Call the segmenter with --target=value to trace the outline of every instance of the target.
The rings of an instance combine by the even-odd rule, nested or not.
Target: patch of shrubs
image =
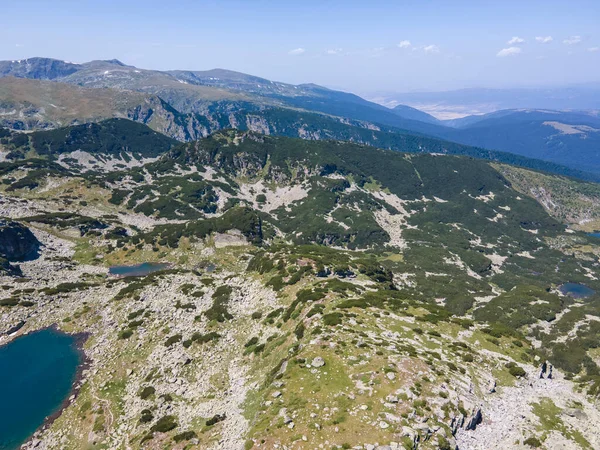
[[[178,425],[176,421],[176,417],[171,415],[167,415],[159,419],[151,428],[151,432],[167,432],[175,429]]]
[[[323,310],[325,309],[325,305],[321,304],[316,304],[318,305],[314,305],[308,312],[306,316],[307,317],[309,318],[317,314],[322,314]]]
[[[215,332],[211,332],[204,334],[198,333],[200,332],[196,332],[192,334],[190,339],[183,341],[183,346],[188,349],[193,343],[197,343],[202,344],[217,340],[222,336]]]
[[[120,339],[127,339],[133,335],[133,330],[130,329],[120,330],[118,337]]]
[[[19,303],[19,299],[15,297],[11,297],[9,298],[1,299],[0,302],[0,306],[15,306]]]
[[[180,334],[175,334],[177,335],[170,336],[165,342],[165,346],[168,347],[169,347],[176,343],[181,341],[182,339],[182,335]]]
[[[141,399],[145,400],[149,398],[153,395],[154,395],[156,391],[154,387],[152,386],[147,386],[140,391],[139,395]]]
[[[322,318],[325,325],[329,326],[333,326],[341,324],[343,315],[342,314],[337,312],[333,312],[325,315],[324,314]]]
[[[509,373],[513,376],[517,378],[521,378],[526,376],[526,373],[524,369],[513,362],[510,362],[504,365],[508,370],[509,368]]]
[[[91,286],[90,284],[82,282],[69,282],[65,283],[62,283],[54,287],[50,288],[45,288],[40,291],[48,295],[54,295],[62,293],[68,293],[68,292],[81,290],[87,288]]]
[[[300,340],[304,337],[305,331],[305,326],[303,322],[300,322],[297,326],[294,331],[295,334],[297,339]]]
[[[187,441],[193,439],[197,437],[197,434],[193,431],[186,431],[181,433],[174,436],[173,440],[178,443],[183,441]]]
[[[145,409],[141,411],[141,416],[139,420],[140,423],[148,423],[152,421],[154,417],[149,409]]]
[[[539,439],[538,439],[535,437],[530,437],[525,440],[524,440],[523,444],[533,448],[539,448],[543,445],[542,444]]]
[[[227,305],[233,289],[229,286],[224,285],[216,289],[212,297],[213,299],[213,303],[211,307],[204,312],[204,314],[207,318],[210,321],[214,320],[218,322],[224,322],[233,319],[233,316],[227,311]]]
[[[135,319],[144,313],[144,309],[140,309],[140,310],[135,311],[128,314],[128,320],[132,320]]]
[[[224,421],[226,419],[226,415],[225,413],[223,414],[217,414],[215,415],[211,418],[206,421],[206,426],[212,426],[216,424],[217,423]]]

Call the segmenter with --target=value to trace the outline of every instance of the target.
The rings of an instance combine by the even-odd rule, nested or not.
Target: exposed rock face
[[[4,219],[0,219],[0,257],[4,258],[9,261],[22,261],[30,259],[35,259],[38,255],[40,243],[30,230],[20,223],[9,221]]]
[[[462,428],[465,422],[465,418],[463,414],[459,414],[452,419],[450,426],[452,434],[452,435],[456,435],[456,434],[460,428]]]
[[[0,76],[11,76],[23,78],[30,78],[44,80],[52,80],[70,75],[78,71],[81,66],[78,64],[71,63],[64,61],[47,58],[34,57],[29,59],[13,61],[4,61],[0,62]]]
[[[477,407],[479,408],[474,409],[471,415],[467,420],[465,427],[465,430],[475,430],[478,424],[479,425],[483,420],[483,418],[481,408]]]

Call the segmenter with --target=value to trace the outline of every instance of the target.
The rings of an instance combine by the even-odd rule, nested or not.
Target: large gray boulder
[[[0,257],[10,262],[30,260],[38,257],[41,244],[32,232],[25,226],[17,222],[11,221],[7,219],[0,219]]]

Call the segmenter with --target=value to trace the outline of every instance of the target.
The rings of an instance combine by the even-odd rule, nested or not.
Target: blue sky
[[[450,89],[471,87],[552,86],[600,81],[600,0],[503,0],[464,0],[276,1],[124,0],[80,1],[62,0],[42,1],[20,0],[5,3],[0,8],[0,59],[21,59],[34,56],[46,56],[78,62],[115,58],[139,67],[157,69],[207,69],[219,67],[253,74],[280,81],[295,83],[311,82],[360,93]]]

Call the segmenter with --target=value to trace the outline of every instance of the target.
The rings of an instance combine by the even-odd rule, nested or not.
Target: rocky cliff
[[[22,261],[30,259],[34,259],[37,255],[40,247],[40,243],[31,231],[26,227],[20,223],[4,219],[0,219],[0,256],[11,262],[16,261]]]

